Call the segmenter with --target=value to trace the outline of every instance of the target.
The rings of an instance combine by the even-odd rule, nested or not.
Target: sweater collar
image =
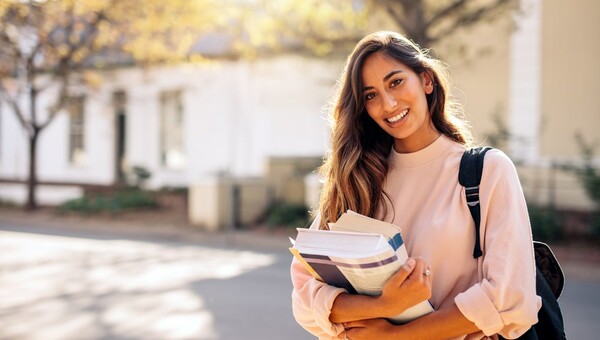
[[[390,165],[400,168],[407,168],[418,167],[427,164],[443,155],[455,142],[446,136],[442,134],[430,145],[418,151],[410,153],[397,153],[392,146],[389,158]]]

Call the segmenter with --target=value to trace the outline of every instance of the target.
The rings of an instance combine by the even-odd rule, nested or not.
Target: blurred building
[[[593,204],[587,196],[573,172],[561,170],[564,165],[581,165],[582,153],[574,135],[579,134],[589,143],[600,145],[600,112],[595,104],[595,98],[600,86],[594,79],[600,72],[600,65],[594,61],[600,50],[600,40],[595,32],[600,31],[600,23],[594,19],[594,13],[600,12],[600,3],[592,0],[584,0],[572,2],[532,0],[522,0],[522,13],[516,17],[516,25],[507,29],[495,29],[494,23],[481,26],[459,38],[470,43],[474,51],[481,48],[479,56],[463,59],[455,54],[449,61],[457,87],[462,91],[456,94],[465,105],[467,116],[472,123],[479,141],[483,144],[494,143],[506,151],[516,164],[528,201],[543,204],[553,204],[563,208],[579,210],[593,209]],[[596,147],[595,167],[600,169],[600,147]]]
[[[305,164],[319,164],[328,147],[327,105],[344,60],[285,54],[251,61],[217,60],[206,64],[166,66],[148,69],[122,68],[104,72],[101,86],[95,90],[84,90],[72,100],[67,113],[61,115],[41,134],[38,155],[38,179],[43,182],[110,185],[126,178],[134,166],[144,167],[153,174],[148,183],[149,188],[183,187],[215,177],[265,177],[273,179],[275,194],[282,198],[302,195],[301,178],[310,172]],[[593,15],[600,12],[600,3],[594,0],[564,1],[524,0],[524,13],[518,17],[516,29],[497,28],[498,23],[483,24],[474,31],[460,33],[456,40],[467,42],[468,54],[448,52],[454,41],[445,42],[440,48],[440,57],[451,65],[459,99],[463,102],[481,144],[487,144],[502,134],[499,145],[517,162],[527,196],[530,200],[576,209],[591,209],[591,203],[572,174],[557,170],[555,164],[578,163],[581,155],[573,135],[578,132],[588,141],[600,141],[600,114],[594,103],[600,86],[594,77],[600,73],[600,65],[593,60],[600,52],[600,41],[595,33],[600,31],[600,24]],[[0,199],[23,202],[26,196],[24,184],[16,183],[27,179],[27,138],[9,107],[2,105],[0,109],[0,180]],[[37,193],[41,203],[56,203],[81,193],[75,186],[42,186]],[[205,47],[219,49],[219,40],[209,41]],[[48,100],[40,97],[40,107],[47,105]]]

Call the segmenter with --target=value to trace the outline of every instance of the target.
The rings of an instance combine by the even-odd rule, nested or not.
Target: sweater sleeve
[[[482,247],[484,253],[482,263],[482,280],[462,293],[456,296],[455,303],[466,318],[473,322],[488,336],[498,333],[506,338],[515,338],[521,335],[537,322],[537,313],[541,305],[541,299],[536,295],[535,268],[531,229],[525,200],[515,167],[506,154],[494,149],[486,155],[484,170],[480,187]]]
[[[329,321],[330,312],[334,301],[338,295],[347,291],[344,289],[335,287],[319,281],[312,277],[299,261],[294,258],[291,265],[291,276],[293,285],[292,300],[292,306],[293,314],[297,322],[306,330],[320,339],[343,339],[344,327],[340,324],[334,324]],[[320,218],[318,215],[310,228],[317,228],[320,222]]]

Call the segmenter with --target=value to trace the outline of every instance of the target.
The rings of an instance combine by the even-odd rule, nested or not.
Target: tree
[[[286,0],[272,1],[265,0],[250,3],[247,8],[247,13],[254,13],[252,27],[258,27],[247,41],[256,46],[271,48],[279,46],[275,42],[283,40],[292,45],[303,43],[304,47],[308,47],[314,52],[321,55],[339,52],[345,55],[348,51],[372,26],[373,19],[382,14],[388,16],[396,26],[390,29],[403,31],[407,36],[422,47],[428,48],[452,36],[461,29],[473,27],[482,22],[505,16],[517,8],[518,0],[370,0],[358,1],[336,0],[323,1],[317,0]]]
[[[436,0],[372,0],[374,6],[384,8],[397,25],[414,41],[422,47],[428,47],[455,34],[460,29],[469,28],[483,21],[492,19],[508,13],[516,7],[517,0],[446,0],[442,1]]]
[[[36,208],[35,192],[37,181],[36,154],[40,134],[69,103],[73,87],[90,84],[99,79],[94,71],[117,64],[139,63],[144,65],[194,59],[194,55],[189,54],[190,48],[202,32],[214,29],[225,22],[229,13],[217,0],[174,0],[168,1],[151,0],[0,0],[0,97],[15,114],[20,124],[27,133],[29,145],[29,164],[27,208]],[[39,107],[38,98],[43,91],[55,98],[49,107]]]

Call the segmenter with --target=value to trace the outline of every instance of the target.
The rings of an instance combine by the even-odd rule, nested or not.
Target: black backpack
[[[565,340],[564,324],[558,300],[564,286],[564,274],[556,258],[547,244],[541,242],[533,241],[535,257],[536,271],[536,294],[542,298],[542,306],[538,313],[538,322],[518,339],[522,339]],[[466,150],[462,157],[459,172],[459,183],[465,187],[466,200],[470,211],[475,223],[475,242],[473,255],[475,259],[483,255],[480,244],[480,221],[479,186],[482,174],[485,153],[492,149],[488,147],[479,147]]]

